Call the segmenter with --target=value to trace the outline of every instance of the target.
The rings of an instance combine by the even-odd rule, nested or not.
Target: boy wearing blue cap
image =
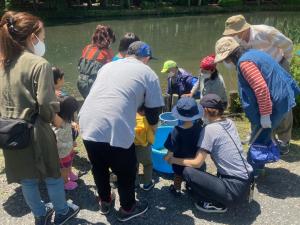
[[[165,158],[167,162],[171,156],[179,158],[194,158],[198,149],[197,144],[202,128],[202,121],[199,120],[203,117],[203,109],[201,105],[197,105],[196,101],[192,98],[186,97],[182,97],[177,103],[177,105],[173,108],[172,112],[175,118],[179,119],[179,125],[175,126],[173,130],[169,135],[164,145],[168,152]],[[171,193],[178,197],[181,193],[181,184],[183,180],[182,174],[184,166],[177,165],[173,164],[172,166],[174,173],[174,184],[170,186]],[[205,170],[205,164],[202,168]]]

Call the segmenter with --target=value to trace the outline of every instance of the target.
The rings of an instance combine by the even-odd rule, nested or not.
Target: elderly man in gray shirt
[[[120,198],[120,203],[121,207],[117,217],[119,221],[127,221],[146,212],[149,204],[145,203],[136,202],[135,195],[136,159],[134,141],[134,136],[135,120],[137,109],[143,105],[145,109],[145,115],[150,125],[154,128],[158,121],[158,117],[164,104],[158,77],[152,69],[146,65],[152,57],[150,46],[143,42],[138,41],[131,44],[128,50],[128,54],[126,58],[113,62],[107,64],[100,69],[98,73],[97,78],[79,113],[79,122],[82,136],[92,167],[93,176],[98,190],[100,210],[102,214],[108,214],[114,202],[114,194],[111,194],[111,188],[109,182],[109,167],[116,174],[118,181],[118,191]]]

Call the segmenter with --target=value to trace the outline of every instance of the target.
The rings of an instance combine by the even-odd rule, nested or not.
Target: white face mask
[[[205,79],[209,79],[211,76],[211,74],[209,73],[202,73],[203,78]]]
[[[239,38],[238,35],[234,35],[233,38],[239,43],[243,40]]]
[[[235,68],[234,64],[225,62],[224,60],[223,62],[224,66],[228,69],[230,70]]]
[[[44,56],[46,50],[45,45],[46,44],[42,41],[34,34],[38,41],[38,43],[37,44],[33,44],[32,42],[34,50],[34,54],[38,56],[42,56],[40,57]]]
[[[168,75],[168,77],[172,77],[176,75],[175,74],[174,72],[169,72]]]

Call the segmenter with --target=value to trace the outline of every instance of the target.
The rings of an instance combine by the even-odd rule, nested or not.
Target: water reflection
[[[61,68],[65,71],[68,91],[73,94],[77,93],[76,80],[78,75],[77,68],[77,63],[80,56],[82,48],[88,43],[95,28],[98,23],[109,24],[114,30],[118,39],[112,48],[116,51],[118,47],[119,38],[125,33],[129,31],[134,32],[143,40],[152,46],[154,55],[160,60],[150,62],[150,65],[160,77],[162,87],[165,88],[166,82],[165,76],[159,72],[164,61],[170,59],[177,61],[180,66],[196,75],[198,71],[199,60],[206,55],[214,52],[214,46],[217,39],[221,37],[224,27],[224,22],[231,14],[221,15],[206,15],[200,16],[161,18],[126,19],[89,22],[75,21],[72,23],[51,26],[47,28],[47,53],[46,58],[53,64]],[[246,19],[253,24],[265,24],[274,26],[289,36],[300,39],[300,15],[296,12],[286,12],[282,13],[276,12],[264,12],[260,13],[245,14]],[[225,80],[228,90],[236,89],[236,80],[234,71],[228,71],[220,64],[219,69]]]

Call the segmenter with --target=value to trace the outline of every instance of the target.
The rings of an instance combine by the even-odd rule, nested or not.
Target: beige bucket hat
[[[214,62],[217,63],[221,62],[222,61],[228,57],[236,48],[240,46],[238,42],[232,37],[222,37],[216,42],[215,49],[215,54],[216,56]]]
[[[225,29],[223,33],[224,36],[233,35],[239,33],[248,29],[251,26],[248,22],[247,24],[245,17],[242,15],[236,15],[231,17],[230,17],[226,20],[225,25]]]

